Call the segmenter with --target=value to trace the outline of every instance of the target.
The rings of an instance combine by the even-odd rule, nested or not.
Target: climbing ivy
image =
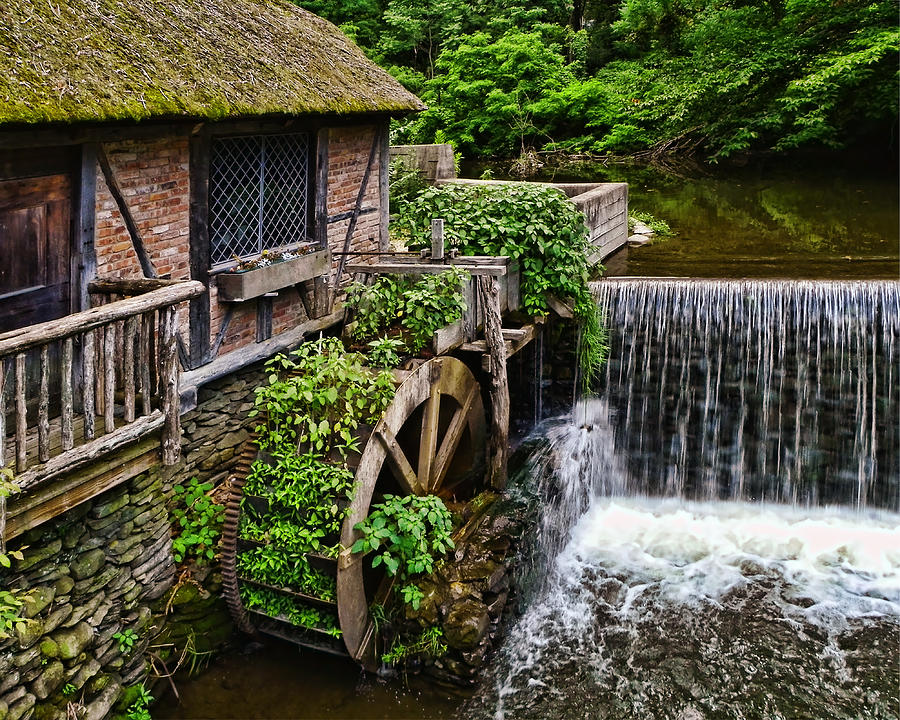
[[[401,241],[405,241],[411,249],[430,246],[431,219],[444,218],[445,238],[464,255],[506,256],[518,261],[521,277],[521,296],[525,311],[534,316],[545,316],[549,309],[547,295],[573,300],[575,314],[581,326],[582,337],[579,361],[582,374],[583,389],[589,389],[604,362],[607,348],[600,312],[588,288],[589,271],[587,259],[592,249],[587,237],[583,214],[558,190],[547,186],[530,184],[471,185],[450,184],[425,189],[411,201],[399,203],[395,227]]]
[[[173,486],[175,505],[172,511],[177,535],[173,539],[173,556],[177,563],[191,558],[199,565],[206,565],[215,558],[215,549],[219,539],[224,519],[225,508],[214,501],[209,494],[213,489],[213,482],[201,483],[197,477],[192,477],[187,483]]]

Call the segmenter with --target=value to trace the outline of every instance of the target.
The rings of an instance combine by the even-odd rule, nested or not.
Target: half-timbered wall
[[[190,279],[190,192],[191,188],[190,143],[187,133],[146,140],[123,141],[103,144],[108,162],[136,224],[147,257],[158,276],[179,279]],[[317,134],[328,147],[318,153],[318,162],[327,164],[325,173],[311,166],[311,175],[328,178],[325,189],[327,218],[324,236],[333,253],[343,252],[363,179],[367,181],[349,245],[352,251],[377,251],[382,246],[385,226],[382,205],[387,193],[384,164],[383,127],[379,125],[333,127]],[[218,356],[258,341],[258,303],[272,302],[272,335],[282,333],[307,319],[298,292],[293,288],[285,288],[274,298],[230,305],[219,302],[214,275],[209,288],[209,344],[213,347],[220,332],[225,332],[218,348]],[[140,279],[145,273],[123,217],[102,172],[98,166],[96,202],[96,250],[98,275]],[[179,322],[188,345],[187,311],[182,307]],[[341,255],[334,255],[335,270]]]

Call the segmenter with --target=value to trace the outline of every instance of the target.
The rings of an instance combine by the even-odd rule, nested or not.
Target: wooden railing
[[[112,281],[93,283],[90,291],[101,294],[134,295],[53,321],[0,334],[0,468],[14,463],[18,484],[23,488],[97,459],[156,430],[162,429],[162,462],[168,466],[177,462],[180,451],[178,331],[176,313],[177,304],[207,292],[202,283],[190,281]]]

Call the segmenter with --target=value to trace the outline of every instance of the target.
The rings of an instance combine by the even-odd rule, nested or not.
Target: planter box
[[[217,277],[218,296],[220,301],[240,302],[252,299],[311,279],[329,273],[331,268],[330,250],[324,249],[295,258],[279,262],[263,267],[238,273],[232,272],[221,273]]]

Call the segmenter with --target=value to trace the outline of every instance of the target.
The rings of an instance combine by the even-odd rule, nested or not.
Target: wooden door
[[[72,182],[68,174],[55,174],[46,176],[0,181],[0,333],[62,317],[72,312],[71,248]]]

